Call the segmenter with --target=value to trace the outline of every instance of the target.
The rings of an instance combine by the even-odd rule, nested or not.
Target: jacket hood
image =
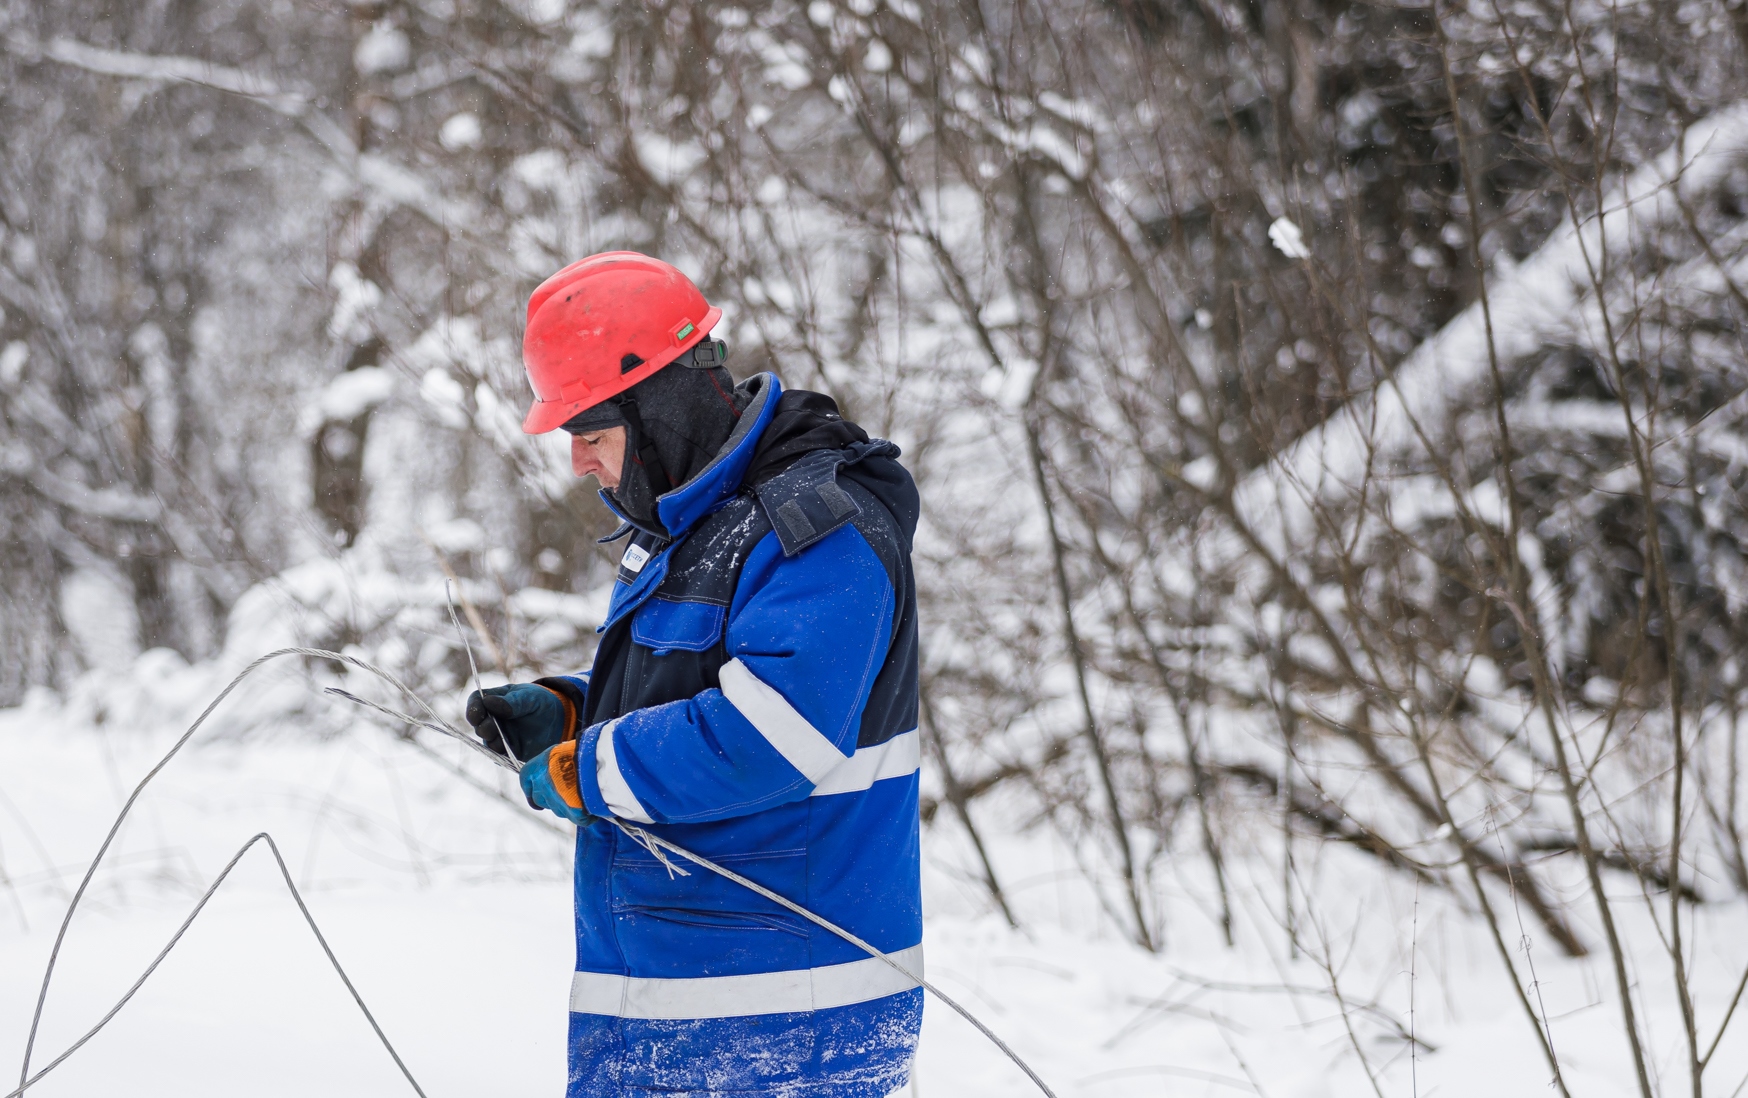
[[[745,478],[748,485],[756,485],[782,472],[807,453],[823,449],[835,450],[869,441],[869,434],[858,425],[843,418],[835,401],[823,394],[802,390],[791,390],[781,393],[771,422],[760,437]]]
[[[696,479],[721,453],[726,441],[732,436],[750,396],[737,390],[732,376],[721,366],[705,368],[691,366],[689,360],[662,370],[607,402],[626,429],[626,448],[619,485],[609,490],[620,510],[643,526],[658,527],[665,525],[658,512],[659,497]]]
[[[735,386],[735,403],[742,408],[731,433],[711,460],[678,487],[657,497],[654,511],[661,528],[656,530],[627,513],[606,489],[599,492],[603,501],[625,524],[602,540],[613,541],[636,528],[669,540],[680,536],[721,501],[739,490],[760,439],[776,411],[782,387],[774,373],[760,373]]]
[[[805,390],[784,390],[775,374],[761,373],[739,384],[735,389],[736,402],[744,407],[733,432],[712,461],[687,482],[656,500],[656,513],[664,529],[652,530],[627,515],[605,491],[601,493],[604,502],[626,523],[602,541],[616,540],[637,528],[667,539],[677,538],[745,486],[754,486],[774,477],[810,453],[824,450],[843,451],[842,472],[869,490],[895,518],[908,552],[920,514],[920,499],[909,473],[899,464],[900,448],[889,441],[871,438],[861,426],[843,418],[833,398]]]
[[[920,499],[910,474],[899,464],[900,448],[888,440],[872,438],[860,425],[843,418],[834,399],[823,394],[800,390],[782,392],[773,418],[758,441],[744,482],[753,488],[781,474],[814,452],[832,451],[839,473],[866,488],[892,515],[908,553],[920,515]]]

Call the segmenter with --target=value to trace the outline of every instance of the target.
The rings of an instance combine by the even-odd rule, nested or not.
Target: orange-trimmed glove
[[[577,824],[584,824],[592,818],[584,808],[578,780],[576,751],[578,744],[573,738],[549,748],[522,768],[520,775],[521,786],[530,805],[537,809],[546,809]]]

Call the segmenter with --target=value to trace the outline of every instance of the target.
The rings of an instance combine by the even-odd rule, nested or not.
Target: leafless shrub
[[[71,665],[48,593],[77,569],[121,569],[149,642],[208,653],[242,585],[321,555],[349,576],[455,577],[508,673],[587,659],[587,631],[535,640],[522,591],[585,592],[609,580],[588,540],[603,523],[542,450],[516,435],[518,310],[538,278],[590,250],[631,247],[678,259],[722,306],[737,372],[773,368],[904,444],[927,509],[916,552],[927,614],[924,714],[942,805],[973,836],[994,905],[1017,917],[978,831],[982,796],[1012,787],[1083,850],[1111,917],[1147,948],[1166,942],[1156,876],[1172,862],[1206,870],[1231,937],[1234,852],[1277,859],[1285,933],[1299,945],[1294,847],[1332,840],[1376,868],[1456,893],[1487,922],[1560,1087],[1559,1064],[1515,941],[1519,910],[1565,952],[1606,951],[1634,1052],[1642,1033],[1605,884],[1627,880],[1658,912],[1676,988],[1687,986],[1680,908],[1747,889],[1740,757],[1744,612],[1743,243],[1748,180],[1741,14],[1725,3],[1471,5],[1106,2],[535,5],[383,1],[307,11],[282,30],[216,5],[193,20],[9,8],[4,199],[3,339],[7,431],[4,697]],[[329,612],[334,642],[373,645],[440,622],[428,586],[366,614]],[[257,299],[284,347],[228,374],[201,330],[238,330]],[[439,689],[459,683],[460,650],[443,638],[415,659]],[[296,271],[225,289],[214,254]],[[282,168],[307,205],[260,216]],[[26,96],[131,115],[32,115]],[[250,437],[206,390],[249,394]],[[1708,1054],[1687,1008],[1688,1072],[1696,1088]],[[200,215],[225,251],[163,223]],[[104,232],[177,247],[103,250]],[[93,499],[155,510],[93,516]]]

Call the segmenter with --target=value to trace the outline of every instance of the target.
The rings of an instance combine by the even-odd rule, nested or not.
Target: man
[[[706,338],[721,313],[673,266],[633,252],[605,252],[570,265],[541,284],[529,302],[523,357],[536,398],[524,431],[569,431],[574,473],[595,476],[622,526],[605,540],[627,539],[592,671],[487,690],[470,697],[467,716],[487,743],[524,761],[522,784],[530,803],[578,823],[575,892],[578,956],[571,997],[569,1098],[633,1095],[883,1098],[906,1084],[921,1020],[922,990],[886,964],[742,886],[696,867],[676,874],[607,818],[616,817],[722,864],[860,936],[920,975],[916,608],[909,555],[919,499],[895,447],[843,419],[828,396],[784,389],[770,373],[734,385],[721,342]]]

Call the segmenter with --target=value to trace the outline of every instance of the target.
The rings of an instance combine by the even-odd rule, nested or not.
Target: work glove
[[[580,826],[594,818],[584,809],[578,782],[576,752],[577,740],[569,740],[550,747],[523,767],[520,773],[520,783],[530,807],[548,810]]]
[[[573,734],[576,721],[575,708],[571,701],[555,691],[540,685],[524,683],[490,688],[469,695],[465,711],[466,718],[487,748],[501,755],[508,754],[525,763]]]

